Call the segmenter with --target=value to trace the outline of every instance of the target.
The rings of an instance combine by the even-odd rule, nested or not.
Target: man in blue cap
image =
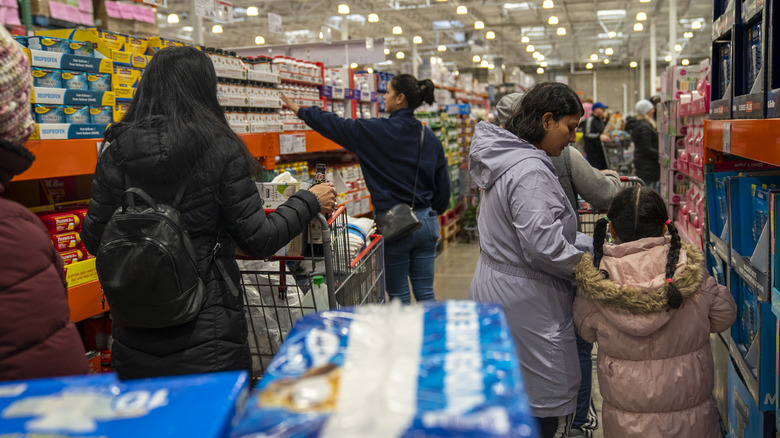
[[[604,134],[605,125],[603,119],[605,110],[608,106],[600,102],[595,102],[592,106],[591,116],[587,119],[584,131],[584,147],[587,161],[594,167],[600,170],[608,169],[608,165],[606,159],[602,142],[610,140],[608,136]]]

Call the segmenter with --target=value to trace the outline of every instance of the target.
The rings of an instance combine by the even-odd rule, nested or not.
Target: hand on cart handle
[[[337,204],[337,194],[333,185],[329,183],[321,183],[313,186],[308,190],[317,196],[321,206],[321,213],[326,216],[336,210]]]
[[[607,142],[611,141],[611,137],[605,134],[601,134],[600,137],[601,141],[606,142]],[[297,111],[296,112],[297,114]]]
[[[295,103],[283,94],[280,94],[281,99],[293,113],[297,116],[300,107],[299,105]]]

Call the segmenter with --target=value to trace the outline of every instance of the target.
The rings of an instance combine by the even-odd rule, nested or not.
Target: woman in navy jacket
[[[310,127],[358,156],[366,183],[371,195],[376,218],[398,203],[410,204],[413,193],[418,152],[420,145],[421,122],[415,119],[413,112],[424,102],[431,104],[434,100],[434,84],[431,80],[418,81],[413,75],[404,74],[393,77],[384,97],[389,118],[345,119],[316,107],[302,108],[284,96],[282,98],[290,109]],[[385,243],[385,264],[387,289],[391,299],[400,299],[404,303],[410,303],[409,278],[416,301],[435,300],[433,288],[435,251],[439,234],[438,214],[445,212],[449,204],[450,190],[449,171],[441,143],[432,131],[426,129],[420,157],[417,186],[414,205],[415,211],[423,226],[409,235]]]

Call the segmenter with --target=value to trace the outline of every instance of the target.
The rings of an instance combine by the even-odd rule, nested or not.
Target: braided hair
[[[663,236],[665,225],[671,236],[671,242],[665,269],[665,276],[667,280],[666,295],[670,308],[678,308],[682,303],[682,295],[674,284],[673,279],[681,249],[681,241],[678,231],[675,226],[669,219],[666,206],[660,195],[651,189],[640,187],[625,188],[616,195],[611,204],[606,217],[597,221],[594,231],[594,265],[597,269],[603,256],[603,246],[606,239],[607,226],[611,220],[613,229],[620,242],[629,242],[644,238]]]

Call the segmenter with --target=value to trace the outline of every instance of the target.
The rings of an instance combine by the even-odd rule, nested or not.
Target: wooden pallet
[[[440,227],[440,235],[441,239],[439,243],[439,247],[442,251],[446,250],[449,245],[453,244],[456,240],[456,238],[461,229],[461,227],[458,221],[454,220],[448,224]]]

